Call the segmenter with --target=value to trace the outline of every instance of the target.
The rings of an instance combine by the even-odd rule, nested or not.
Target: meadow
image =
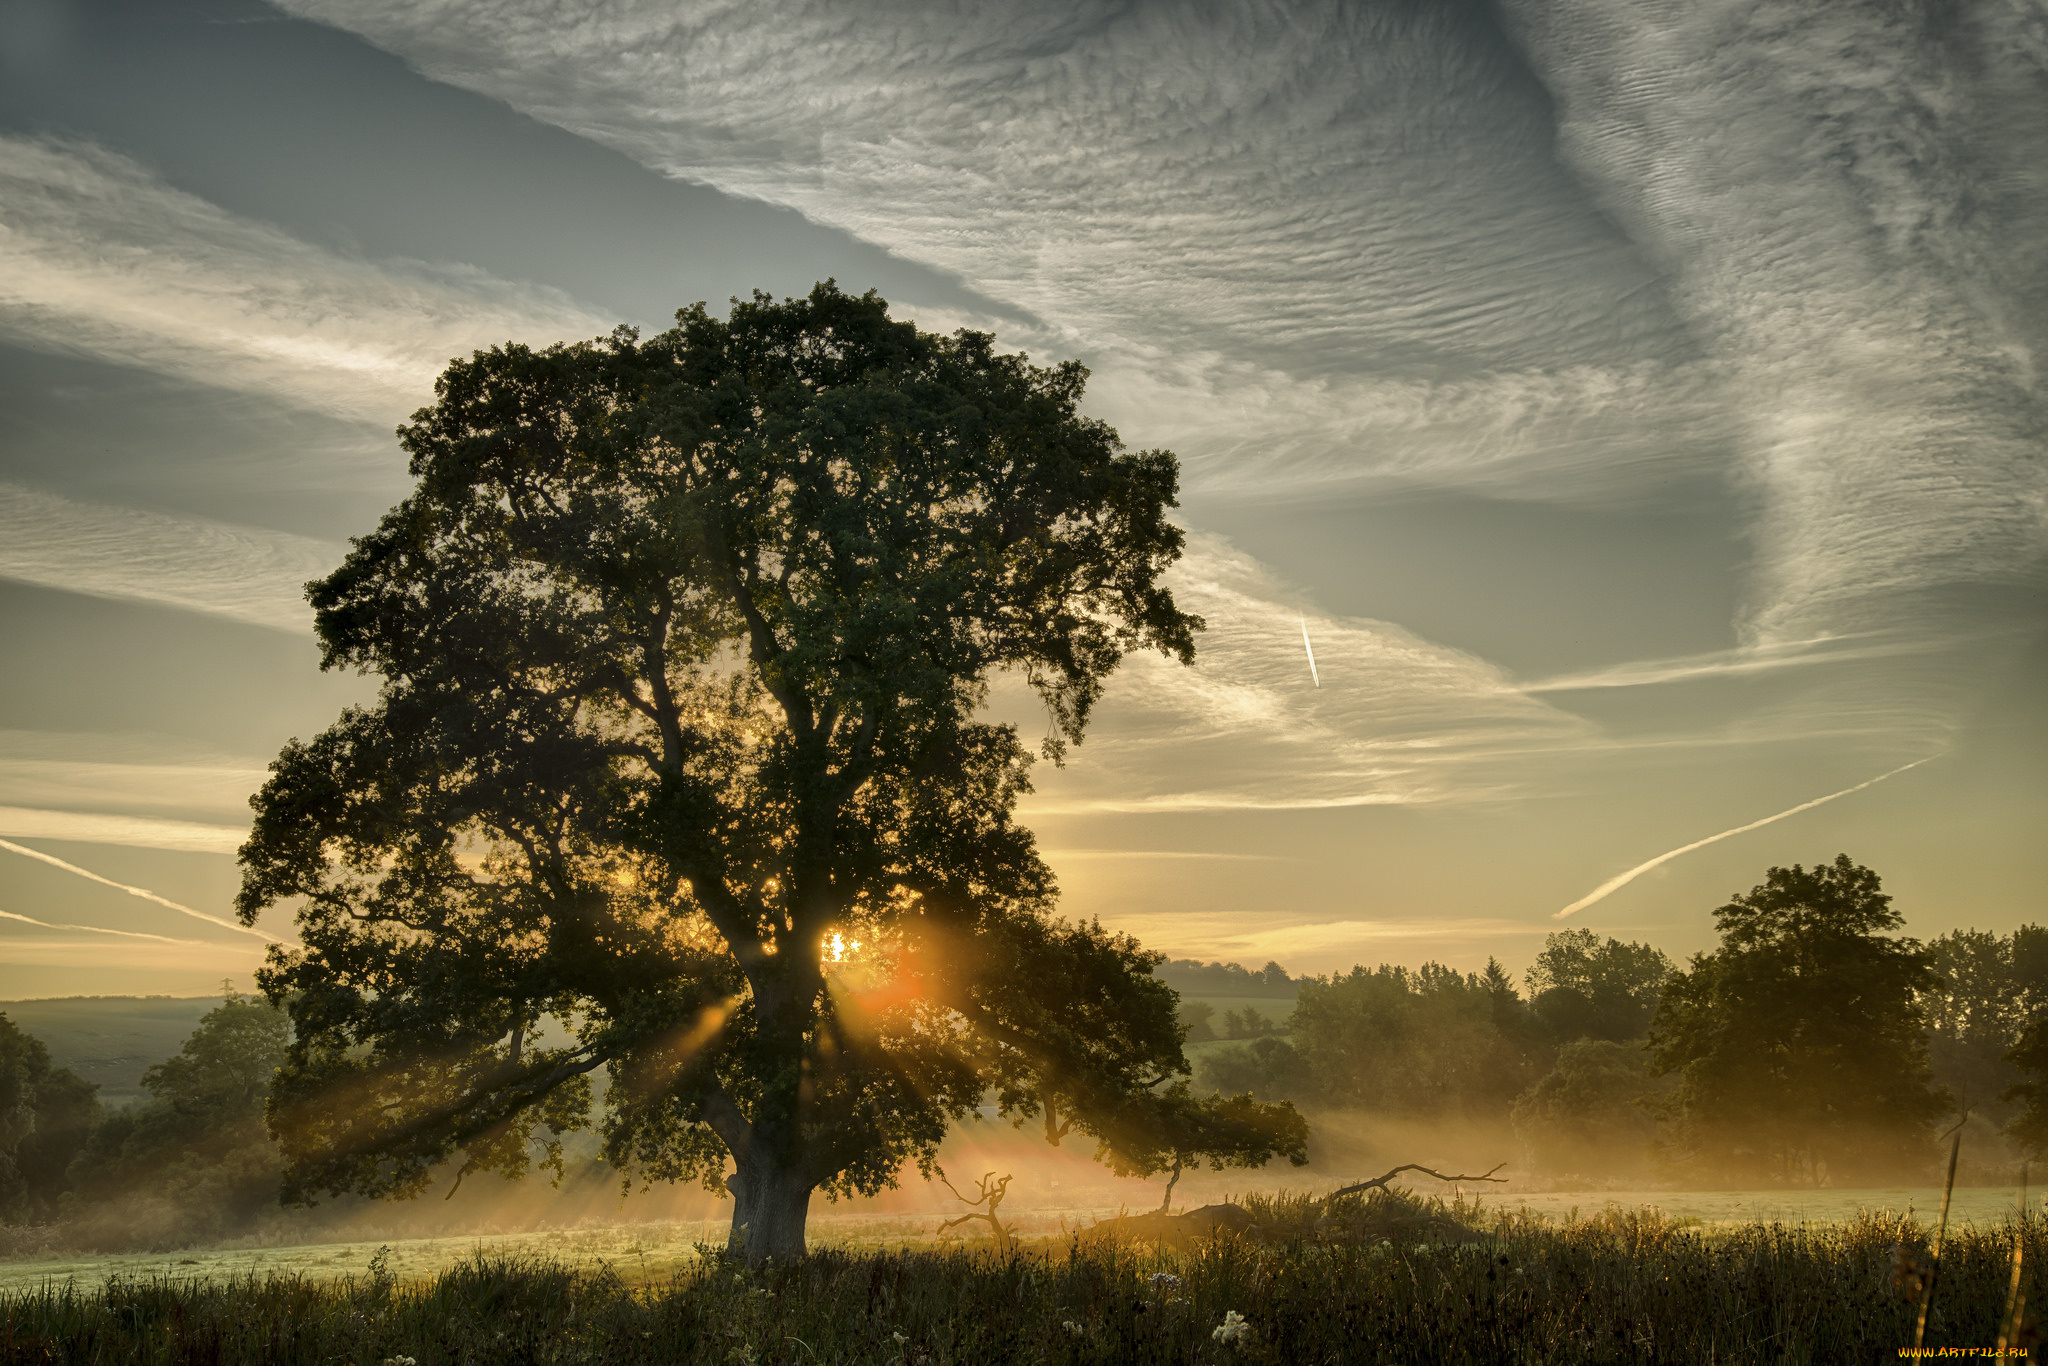
[[[623,1246],[498,1247],[433,1271],[383,1253],[324,1279],[312,1268],[239,1275],[122,1274],[15,1286],[0,1296],[0,1362],[288,1363],[427,1366],[461,1362],[717,1363],[832,1362],[911,1366],[990,1362],[1867,1362],[1892,1359],[1911,1340],[1917,1307],[1901,1284],[1901,1267],[1927,1263],[1928,1222],[1869,1210],[1844,1223],[1711,1225],[1614,1205],[1591,1217],[1557,1219],[1482,1205],[1377,1194],[1325,1204],[1300,1194],[1246,1198],[1257,1224],[1243,1232],[1180,1237],[1040,1236],[1005,1245],[828,1247],[797,1263],[748,1271],[705,1244],[645,1264]],[[2039,1303],[2048,1223],[2009,1216],[1950,1228],[1926,1343],[1989,1349],[2000,1332],[2018,1242],[2027,1304]]]

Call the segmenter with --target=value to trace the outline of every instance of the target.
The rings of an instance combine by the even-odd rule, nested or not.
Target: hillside
[[[49,1048],[53,1063],[99,1085],[101,1102],[113,1106],[125,1105],[144,1095],[139,1082],[144,1070],[176,1053],[204,1014],[220,1003],[217,997],[79,997],[0,1002],[0,1012]]]

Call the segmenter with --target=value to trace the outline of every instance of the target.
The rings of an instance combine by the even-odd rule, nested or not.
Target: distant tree
[[[1879,1179],[1912,1170],[1929,1157],[1932,1124],[1950,1108],[1951,1098],[1930,1082],[1921,995],[1935,983],[1926,952],[1915,941],[1887,936],[1903,922],[1874,873],[1843,856],[1831,865],[1768,869],[1765,882],[1715,912],[1722,947],[1695,958],[1666,985],[1650,1034],[1653,1073],[1679,1078],[1668,1112],[1673,1124],[1672,1157],[1702,1175],[1790,1183]]]
[[[261,998],[246,998],[229,989],[221,1003],[203,1017],[178,1054],[145,1070],[141,1081],[152,1100],[109,1114],[72,1164],[73,1191],[66,1208],[89,1218],[94,1207],[143,1232],[142,1241],[193,1241],[248,1227],[277,1204],[283,1165],[264,1121],[267,1090],[288,1051],[289,1024],[285,1013]]]
[[[1185,1039],[1189,1042],[1199,1042],[1211,1040],[1217,1037],[1215,1029],[1211,1022],[1216,1014],[1214,1006],[1205,1001],[1197,1000],[1183,1000],[1178,1005],[1176,1019],[1185,1031]]]
[[[1937,1080],[1957,1095],[1959,1102],[1997,1122],[2011,1117],[2012,1106],[2004,1097],[2023,1077],[2006,1056],[2019,1045],[2026,1023],[2048,1003],[2043,994],[2048,983],[2048,931],[2029,924],[2004,937],[1972,929],[1955,930],[1928,943],[1929,963],[1936,980],[1920,997],[1929,1019],[1930,1064]]]
[[[736,302],[727,321],[684,309],[673,331],[532,350],[511,344],[450,365],[431,406],[400,431],[418,486],[311,594],[326,665],[380,676],[380,700],[277,758],[243,852],[242,915],[296,901],[304,951],[278,954],[261,981],[292,1013],[296,1033],[270,1112],[288,1159],[288,1194],[413,1195],[444,1162],[517,1176],[540,1154],[559,1174],[561,1134],[594,1121],[591,1073],[609,1072],[598,1124],[611,1161],[650,1180],[695,1179],[736,1193],[732,1244],[752,1261],[801,1253],[810,1195],[879,1191],[909,1162],[928,1172],[949,1120],[969,1118],[987,1095],[1014,1122],[1041,1116],[1049,1139],[1079,1130],[1117,1170],[1145,1175],[1173,1162],[1206,1111],[1175,1086],[1187,1073],[1172,995],[1135,939],[1053,917],[1053,877],[1012,815],[1031,757],[1012,727],[975,719],[996,670],[1018,672],[1048,709],[1048,757],[1077,742],[1113,668],[1137,648],[1189,661],[1199,620],[1179,611],[1159,578],[1181,551],[1171,453],[1125,451],[1112,429],[1077,412],[1087,371],[1075,362],[1038,369],[974,332],[929,335],[826,283],[802,300]],[[1260,1139],[1218,1112],[1217,1153],[1249,1164],[1299,1149],[1298,1116],[1268,1107]],[[571,1025],[546,1044],[534,1031],[547,1014]]]
[[[19,1029],[5,1014],[0,1014],[0,1219],[7,1222],[44,1221],[52,1217],[68,1185],[65,1171],[99,1119],[100,1109],[93,1087],[68,1069],[54,1067],[44,1043]]]
[[[1263,969],[1251,970],[1238,963],[1202,962],[1195,960],[1171,960],[1157,970],[1157,976],[1183,995],[1212,996],[1292,997],[1301,983],[1276,962],[1269,962]]]
[[[1655,1090],[1643,1046],[1586,1038],[1563,1045],[1553,1068],[1515,1102],[1510,1118],[1537,1171],[1605,1177],[1639,1172],[1646,1168],[1657,1121],[1641,1102]]]
[[[1504,1115],[1512,1102],[1544,1070],[1545,1060],[1518,1028],[1519,1003],[1504,971],[1494,962],[1484,977],[1429,963],[1416,970],[1387,965],[1305,982],[1289,1022],[1292,1043],[1316,1097],[1329,1103],[1420,1115]]]
[[[1527,978],[1534,1014],[1552,1036],[1561,1042],[1584,1038],[1624,1041],[1642,1038],[1654,1014],[1661,988],[1675,969],[1666,955],[1649,945],[1599,939],[1591,930],[1573,929],[1550,934]]]
[[[1195,1091],[1227,1096],[1245,1094],[1262,1101],[1321,1098],[1304,1073],[1301,1056],[1286,1040],[1269,1036],[1255,1039],[1249,1043],[1212,1050],[1202,1057],[1195,1079]]]

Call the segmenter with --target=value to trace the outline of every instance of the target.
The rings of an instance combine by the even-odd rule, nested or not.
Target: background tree
[[[1935,984],[1926,952],[1911,940],[1886,936],[1903,922],[1874,873],[1840,855],[1832,865],[1769,869],[1764,883],[1714,913],[1722,944],[1667,982],[1650,1034],[1654,1073],[1679,1077],[1668,1113],[1675,1123],[1674,1157],[1703,1176],[1787,1182],[1881,1180],[1927,1161],[1932,1124],[1950,1108],[1951,1098],[1930,1082],[1921,994]]]
[[[1544,1055],[1521,1027],[1522,1005],[1506,973],[1491,961],[1486,974],[1464,974],[1432,962],[1414,970],[1388,964],[1304,983],[1289,1022],[1292,1046],[1301,1061],[1296,1075],[1308,1080],[1317,1098],[1329,1103],[1412,1115],[1504,1116],[1513,1100],[1544,1070]]]
[[[1956,929],[1929,942],[1929,963],[1936,980],[1920,996],[1929,1021],[1929,1058],[1934,1077],[1974,1113],[1996,1124],[2012,1119],[2016,1108],[2008,1093],[2025,1079],[2008,1056],[2021,1044],[2026,1025],[2048,1005],[2048,929],[2025,924],[2006,937],[1972,929]]]
[[[1552,1173],[1608,1177],[1646,1170],[1656,1129],[1655,1115],[1642,1103],[1655,1089],[1643,1046],[1583,1037],[1563,1046],[1552,1069],[1517,1100],[1510,1114],[1514,1128],[1536,1170]]]
[[[282,1165],[264,1121],[267,1090],[286,1053],[290,1023],[283,1012],[262,998],[246,998],[229,988],[220,1004],[206,1014],[176,1055],[149,1068],[141,1079],[150,1101],[109,1113],[93,1132],[71,1166],[72,1189],[65,1208],[80,1220],[89,1241],[100,1224],[114,1241],[164,1245],[194,1242],[247,1228],[278,1203]]]
[[[1587,1037],[1616,1042],[1641,1039],[1648,1030],[1663,985],[1675,969],[1667,956],[1650,945],[1599,939],[1591,930],[1574,929],[1551,933],[1527,977],[1533,1011],[1546,1030],[1561,1043]]]
[[[975,720],[995,670],[1019,672],[1048,710],[1047,755],[1078,741],[1110,671],[1133,648],[1190,660],[1199,620],[1178,611],[1159,577],[1180,552],[1172,454],[1125,451],[1110,427],[1078,415],[1082,366],[1034,367],[972,331],[933,337],[825,284],[804,300],[736,302],[727,321],[684,309],[673,331],[533,350],[509,345],[452,365],[401,437],[418,486],[311,591],[325,664],[379,675],[380,699],[276,760],[243,855],[242,915],[296,901],[304,951],[276,955],[262,982],[291,1011],[296,1033],[271,1105],[294,1199],[326,1192],[416,1194],[444,1160],[511,1175],[561,1162],[560,1134],[592,1121],[591,1073],[609,1073],[600,1125],[609,1159],[650,1179],[697,1179],[735,1191],[734,1240],[750,1259],[801,1252],[809,1196],[881,1189],[991,1092],[1002,1115],[1088,1135],[1120,1170],[1161,1170],[1203,1108],[1172,1090],[1186,1071],[1171,993],[1136,940],[1053,918],[1053,878],[1011,816],[1030,758],[1011,727]],[[1239,1162],[1302,1149],[1299,1116],[1267,1106],[1258,1143],[1219,1119],[1218,1150]]]
[[[67,1069],[52,1067],[48,1049],[40,1040],[20,1030],[5,1014],[0,1014],[0,1219],[9,1222],[44,1222],[53,1217],[68,1186],[67,1169],[100,1116],[94,1086]]]

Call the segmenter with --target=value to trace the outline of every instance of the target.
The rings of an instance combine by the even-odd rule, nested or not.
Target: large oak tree
[[[400,437],[418,485],[311,595],[326,666],[378,675],[380,698],[274,762],[243,857],[242,916],[294,904],[304,948],[277,952],[261,981],[290,1010],[296,1036],[270,1102],[292,1199],[326,1193],[417,1194],[444,1163],[514,1175],[561,1158],[560,1134],[594,1122],[612,1161],[649,1179],[697,1179],[735,1192],[733,1246],[753,1259],[801,1252],[810,1195],[876,1191],[910,1162],[929,1170],[947,1126],[987,1101],[1012,1120],[1090,1136],[1117,1171],[1145,1174],[1191,1158],[1251,1164],[1301,1154],[1306,1130],[1292,1109],[1192,1096],[1170,989],[1150,975],[1158,958],[1130,938],[1054,917],[1054,880],[1012,815],[1031,757],[1012,727],[980,719],[993,672],[1015,670],[1044,700],[1049,756],[1076,742],[1121,655],[1145,647],[1188,662],[1201,621],[1178,610],[1160,575],[1179,556],[1173,455],[1125,450],[1110,427],[1081,416],[1082,366],[1034,367],[973,331],[934,337],[826,284],[802,300],[735,302],[728,321],[688,308],[671,331],[534,350],[510,344],[452,364]]]

